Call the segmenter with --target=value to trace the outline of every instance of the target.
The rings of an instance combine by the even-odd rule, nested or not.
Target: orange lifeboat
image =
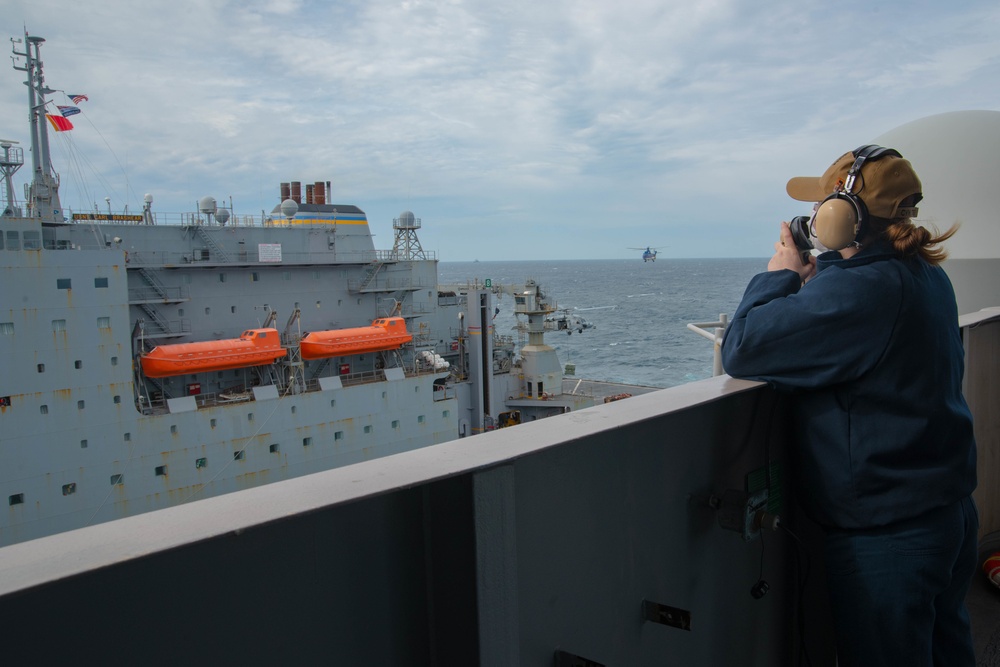
[[[396,349],[411,341],[413,337],[407,331],[404,317],[389,317],[374,320],[370,326],[312,332],[303,337],[300,343],[301,358],[309,360]]]
[[[246,330],[239,338],[158,346],[139,359],[145,376],[156,378],[211,371],[240,368],[270,364],[287,355],[287,350],[281,347],[278,331],[272,328]]]

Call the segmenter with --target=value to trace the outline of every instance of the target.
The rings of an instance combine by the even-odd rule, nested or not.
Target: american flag
[[[89,101],[89,99],[86,95],[80,94],[76,94],[72,95],[69,95],[70,99],[76,104],[80,103],[82,101]]]

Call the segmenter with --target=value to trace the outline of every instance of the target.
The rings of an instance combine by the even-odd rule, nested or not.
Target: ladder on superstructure
[[[365,291],[375,279],[385,263],[376,259],[366,268],[366,275],[361,283],[358,291],[361,292]]]
[[[231,261],[228,255],[202,225],[195,225],[194,228],[198,236],[204,241],[216,258],[219,261],[227,263]]]

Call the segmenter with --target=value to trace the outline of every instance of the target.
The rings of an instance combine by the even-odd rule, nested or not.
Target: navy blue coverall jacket
[[[795,433],[793,474],[807,512],[820,524],[849,529],[882,526],[968,497],[976,486],[976,456],[971,415],[961,390],[964,367],[964,352],[953,288],[944,271],[918,258],[901,260],[885,246],[875,244],[844,260],[836,251],[819,256],[816,275],[803,286],[797,273],[787,270],[762,273],[752,278],[723,340],[722,363],[729,376],[766,381],[779,390],[790,392]]]

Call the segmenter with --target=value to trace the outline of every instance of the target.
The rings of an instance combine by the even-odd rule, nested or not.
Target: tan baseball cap
[[[918,211],[915,207],[901,208],[901,203],[910,196],[922,194],[922,185],[910,162],[894,155],[887,155],[874,160],[870,158],[863,164],[852,188],[852,193],[864,202],[870,215],[881,218],[914,217]],[[853,152],[847,152],[839,158],[819,177],[795,177],[788,181],[786,191],[793,199],[810,202],[822,201],[842,187],[856,158]]]

